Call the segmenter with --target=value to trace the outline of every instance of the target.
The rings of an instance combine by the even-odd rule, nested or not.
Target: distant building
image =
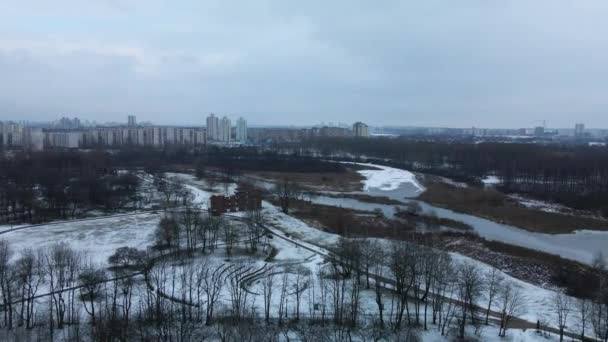
[[[367,125],[361,122],[356,122],[353,126],[353,135],[356,137],[365,137],[365,138],[369,137],[369,130]]]
[[[585,128],[584,124],[580,123],[577,123],[576,125],[575,123],[574,136],[578,138],[585,136]]]
[[[308,130],[304,129],[297,128],[248,128],[248,139],[256,143],[277,142],[291,142],[301,140],[305,136]]]
[[[22,146],[22,134],[23,128],[20,124],[13,122],[7,121],[9,122],[0,122],[0,145],[6,148],[10,148]]]
[[[340,127],[335,127],[325,126],[319,128],[315,127],[311,128],[309,134],[310,137],[346,137],[353,136],[353,133],[351,129]]]
[[[81,132],[73,131],[61,131],[57,132],[48,132],[45,137],[46,142],[45,143],[46,145],[58,148],[75,149],[80,147],[80,142]]]
[[[36,128],[28,127],[23,130],[23,142],[24,148],[33,152],[38,152],[44,150],[44,134],[41,128]]]
[[[545,130],[543,126],[536,126],[534,130],[534,135],[538,137],[541,137],[545,135]]]
[[[210,209],[213,216],[218,216],[228,212],[259,210],[262,206],[262,197],[260,192],[252,189],[247,191],[240,191],[231,196],[215,195],[211,196],[210,201],[211,208]]]
[[[217,117],[212,113],[207,117],[206,122],[207,134],[207,138],[212,141],[216,141],[219,140],[219,118]]]
[[[82,127],[80,120],[77,118],[70,119],[67,117],[62,117],[56,124],[56,128],[67,130],[76,129],[78,129]]]
[[[225,116],[220,120],[219,127],[219,135],[218,140],[222,142],[230,142],[231,140],[231,123],[230,119]]]
[[[129,127],[133,127],[137,126],[137,122],[136,117],[135,115],[129,115],[128,118],[128,125]]]
[[[241,143],[246,143],[248,138],[247,129],[247,121],[241,117],[237,120],[236,127],[236,140]]]

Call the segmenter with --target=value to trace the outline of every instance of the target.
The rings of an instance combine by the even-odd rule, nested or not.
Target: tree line
[[[608,147],[592,147],[577,145],[564,145],[552,144],[546,145],[526,143],[484,143],[450,142],[381,138],[367,139],[337,138],[317,138],[298,143],[286,144],[276,147],[301,153],[306,150],[310,154],[339,159],[358,160],[361,155],[378,163],[448,177],[473,184],[479,184],[479,180],[489,175],[495,175],[501,180],[500,189],[507,192],[517,192],[563,203],[574,208],[608,211]]]
[[[41,222],[57,219],[63,219],[79,217],[89,210],[96,209],[108,212],[116,211],[137,202],[139,179],[131,171],[119,172],[112,162],[109,154],[93,152],[89,153],[69,152],[45,152],[31,154],[23,153],[8,157],[0,157],[0,222]]]

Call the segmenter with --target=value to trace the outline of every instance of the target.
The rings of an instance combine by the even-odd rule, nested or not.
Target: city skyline
[[[545,120],[553,127],[571,127],[577,121],[585,122],[587,127],[608,127],[608,100],[604,95],[607,51],[602,34],[608,27],[604,19],[608,11],[608,3],[596,0],[579,3],[520,0],[463,7],[440,1],[414,3],[388,2],[381,5],[337,1],[327,5],[315,1],[294,5],[272,0],[249,4],[184,1],[178,5],[160,0],[147,1],[145,5],[131,0],[89,1],[59,0],[50,5],[36,0],[7,0],[0,7],[0,119],[50,120],[60,113],[71,113],[85,120],[119,121],[128,112],[161,124],[200,122],[205,112],[234,113],[260,125],[310,125],[329,118],[337,122],[369,122],[375,125],[451,127],[533,127]]]

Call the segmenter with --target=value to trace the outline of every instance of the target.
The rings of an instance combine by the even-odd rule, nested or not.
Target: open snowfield
[[[332,245],[338,241],[339,237],[338,235],[322,231],[316,228],[310,226],[304,222],[298,219],[283,213],[280,209],[265,201],[263,203],[264,213],[269,225],[283,234],[288,233],[291,238],[302,241],[311,243],[315,245],[326,246]]]
[[[408,183],[416,187],[418,192],[424,191],[424,187],[417,181],[415,175],[408,171],[390,167],[366,163],[350,163],[353,164],[376,168],[379,170],[359,170],[357,172],[366,178],[363,182],[364,187],[364,191],[376,190],[389,191],[397,190],[401,185]]]
[[[31,228],[9,232],[0,237],[7,240],[15,252],[13,258],[18,258],[18,252],[26,248],[39,249],[47,248],[58,243],[65,243],[76,250],[84,253],[95,262],[102,265],[107,264],[107,259],[117,248],[125,246],[133,247],[144,250],[154,242],[153,233],[157,226],[161,215],[150,213],[132,215],[75,222],[36,226]]]
[[[204,209],[208,208],[210,204],[210,197],[215,194],[220,195],[233,195],[236,191],[237,185],[234,183],[219,184],[214,186],[212,191],[203,190],[203,188],[208,189],[210,188],[207,182],[198,179],[193,175],[181,173],[166,173],[170,177],[175,177],[184,181],[187,188],[194,194],[193,203]]]
[[[534,323],[538,320],[542,322],[546,322],[551,326],[557,328],[555,323],[558,322],[557,315],[552,308],[552,299],[556,292],[551,290],[545,289],[539,287],[512,277],[501,271],[500,273],[505,282],[510,282],[524,293],[525,299],[525,313],[518,317]],[[481,272],[485,274],[492,270],[491,266],[468,257],[455,253],[450,253],[453,260],[461,263],[465,262],[475,264]],[[568,326],[570,330],[576,332],[579,328],[581,324],[576,312],[573,312],[568,319]],[[495,302],[492,306],[492,310],[499,311],[500,309]],[[487,302],[477,303],[482,307],[486,306]],[[571,302],[576,304],[576,299],[571,296]]]

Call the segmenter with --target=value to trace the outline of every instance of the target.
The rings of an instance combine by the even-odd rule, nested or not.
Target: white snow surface
[[[501,183],[500,179],[496,176],[492,175],[488,175],[481,180],[485,185],[496,185]]]
[[[193,175],[181,173],[167,173],[167,176],[179,178],[184,181],[186,187],[190,190],[194,197],[193,200],[193,204],[197,205],[205,209],[209,207],[210,203],[210,197],[215,194],[222,195],[232,195],[236,192],[237,184],[233,183],[219,184],[214,187],[212,192],[203,190],[202,191],[201,187],[209,188],[208,184],[205,181],[199,180]]]
[[[77,251],[82,252],[98,265],[106,265],[108,257],[114,253],[117,248],[127,246],[144,250],[154,242],[153,233],[160,219],[160,215],[151,213],[144,213],[135,215],[114,217],[90,220],[38,226],[21,230],[13,231],[3,235],[0,238],[7,240],[14,252],[13,259],[18,258],[21,251],[27,248],[35,249],[33,250],[48,248],[59,243],[66,243]]]
[[[398,189],[403,183],[410,183],[418,189],[418,193],[424,191],[424,187],[417,181],[415,175],[408,171],[390,167],[366,163],[352,163],[358,165],[367,166],[380,169],[378,170],[362,170],[356,171],[367,179],[363,181],[364,185],[364,191],[368,191],[371,189],[377,189],[385,191],[390,191]]]

